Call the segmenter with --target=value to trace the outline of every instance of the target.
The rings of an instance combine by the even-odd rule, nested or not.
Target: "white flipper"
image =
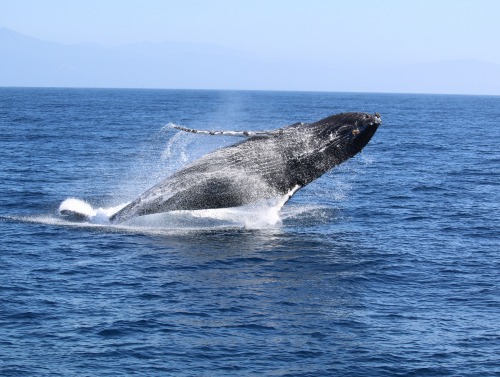
[[[242,137],[265,136],[271,136],[275,131],[219,131],[199,130],[187,128],[180,126],[176,125],[172,125],[173,128],[186,132],[207,135],[212,135],[233,136]]]
[[[300,185],[296,185],[286,194],[281,198],[280,199],[277,204],[276,207],[278,210],[279,211],[291,198],[297,191],[303,187],[303,186]]]

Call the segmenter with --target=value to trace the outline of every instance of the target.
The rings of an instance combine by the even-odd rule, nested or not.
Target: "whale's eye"
[[[359,129],[356,129],[352,130],[352,132],[353,135],[357,135],[361,132],[360,131]]]

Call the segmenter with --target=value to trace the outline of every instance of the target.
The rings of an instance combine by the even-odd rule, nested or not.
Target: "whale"
[[[243,137],[243,141],[218,149],[205,155],[179,170],[152,187],[108,218],[111,223],[123,223],[132,218],[165,212],[185,210],[189,211],[238,207],[275,198],[280,198],[281,207],[298,191],[338,165],[359,153],[369,142],[382,122],[380,114],[371,114],[359,112],[350,112],[332,115],[312,123],[296,123],[270,131],[212,131],[173,126],[176,130],[202,135],[219,135]],[[60,213],[64,216],[84,218],[84,214],[66,209]]]

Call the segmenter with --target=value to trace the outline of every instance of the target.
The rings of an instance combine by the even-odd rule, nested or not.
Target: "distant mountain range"
[[[500,94],[500,65],[474,60],[459,60],[409,65],[382,65],[374,61],[368,63],[341,61],[320,64],[307,61],[298,57],[296,61],[279,61],[253,55],[246,52],[212,44],[169,42],[156,43],[146,42],[113,47],[104,47],[94,44],[82,44],[68,45],[44,41],[0,27],[0,86],[57,87],[165,88],[206,89],[296,90],[381,92],[439,93],[462,94]]]

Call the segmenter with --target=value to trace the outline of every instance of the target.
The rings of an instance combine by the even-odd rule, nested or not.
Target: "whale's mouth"
[[[362,113],[355,113],[351,119],[350,139],[349,143],[351,147],[350,151],[352,156],[353,155],[361,151],[371,139],[379,127],[382,123],[381,117],[379,113],[370,114]]]
[[[376,130],[382,123],[381,117],[379,113],[372,114],[374,115],[368,114],[360,114],[361,118],[355,121],[351,133],[355,138],[362,137],[364,133],[369,133],[373,134]]]
[[[382,123],[381,115],[377,112],[372,115],[368,114],[364,114],[363,125],[366,129],[367,128],[375,126],[377,127],[381,125]]]
[[[377,126],[382,124],[382,122],[381,115],[377,112],[372,115],[370,114],[364,114],[363,117],[364,118],[363,121],[364,125],[369,126],[377,125]]]

